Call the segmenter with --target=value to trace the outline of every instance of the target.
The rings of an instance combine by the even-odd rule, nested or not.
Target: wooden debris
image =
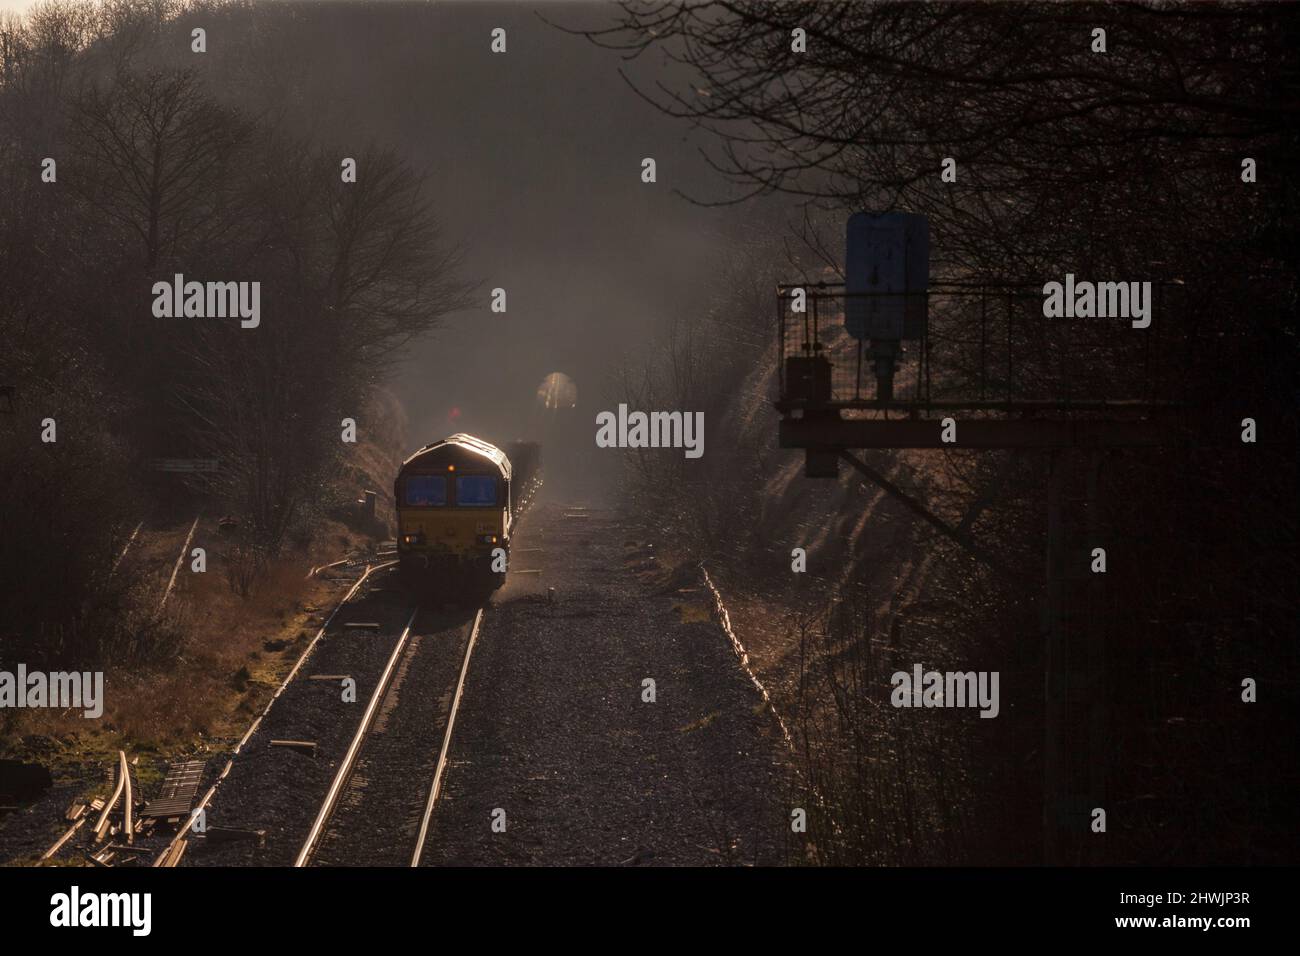
[[[168,846],[152,863],[152,867],[159,868],[173,867],[177,865],[184,853],[187,843],[186,839],[180,839]]]
[[[291,749],[306,753],[314,758],[317,745],[315,741],[271,740],[269,746],[276,747],[282,747]]]
[[[59,840],[42,854],[41,859],[43,860],[48,859],[58,852],[79,829],[90,819],[89,816],[83,815],[80,819],[61,836]]]
[[[348,678],[351,675],[334,675],[325,674],[321,675],[309,675],[308,680],[324,681],[337,682]]]
[[[151,823],[155,818],[171,819],[185,816],[189,813],[206,764],[204,760],[177,761],[170,765],[158,797],[146,804],[142,814]]]
[[[258,848],[264,847],[266,834],[264,829],[250,829],[227,827],[209,827],[204,835],[207,842],[215,844],[222,844],[234,842],[254,842]]]

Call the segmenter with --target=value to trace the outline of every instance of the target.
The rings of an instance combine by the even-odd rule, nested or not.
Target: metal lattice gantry
[[[932,284],[924,292],[854,292],[841,283],[782,284],[777,287],[780,446],[810,450],[810,474],[816,474],[823,454],[853,448],[985,448],[1156,445],[1169,439],[1172,417],[1189,399],[1184,357],[1190,342],[1166,319],[1188,293],[1182,282],[1153,283],[1153,321],[1144,329],[1119,319],[1048,319],[1043,317],[1041,287],[964,280]],[[915,329],[915,338],[881,342],[851,335],[846,320],[855,308],[920,301],[929,317]],[[941,421],[949,416],[960,422],[959,438],[953,445],[941,441]],[[880,374],[882,351],[889,374]]]
[[[1048,451],[1047,574],[1040,601],[1044,647],[1043,812],[1045,862],[1083,861],[1093,844],[1081,843],[1079,820],[1103,801],[1107,783],[1101,756],[1107,747],[1102,633],[1080,621],[1068,584],[1065,492],[1072,449],[1086,449],[1088,518],[1095,517],[1100,466],[1107,448],[1164,445],[1186,434],[1182,411],[1191,403],[1195,324],[1177,322],[1189,291],[1182,282],[1151,282],[1144,318],[1048,318],[1043,287],[989,280],[929,282],[929,227],[923,216],[855,214],[848,222],[845,283],[783,283],[777,289],[779,445],[804,449],[808,477],[835,478],[843,461],[988,567],[1017,583],[1024,579],[964,526],[950,524],[851,450],[874,448],[1040,449]],[[1089,580],[1089,603],[1100,601],[1098,580]]]

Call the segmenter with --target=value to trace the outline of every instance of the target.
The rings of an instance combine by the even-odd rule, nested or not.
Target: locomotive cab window
[[[463,475],[456,478],[456,502],[458,506],[491,506],[496,505],[498,500],[497,483],[497,478],[491,476]]]
[[[405,479],[404,488],[404,503],[409,506],[441,506],[447,504],[447,482],[445,477],[432,475],[410,475]]]

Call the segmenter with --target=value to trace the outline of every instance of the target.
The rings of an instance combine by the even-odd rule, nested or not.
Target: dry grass
[[[680,622],[684,624],[691,623],[711,623],[713,619],[712,609],[707,605],[700,603],[685,603],[674,605],[673,611],[679,615]]]
[[[334,591],[320,579],[305,580],[312,561],[298,556],[273,562],[248,601],[231,594],[218,574],[194,575],[168,610],[186,634],[179,656],[171,665],[146,671],[110,666],[105,672],[105,704],[102,719],[90,721],[75,713],[35,710],[21,712],[11,738],[33,735],[77,743],[76,750],[85,753],[125,746],[132,751],[167,751],[188,749],[215,738],[238,736],[261,701],[278,684],[304,646],[303,636],[318,629],[311,621],[316,608],[332,600]],[[266,652],[265,642],[285,641],[282,651]]]
[[[246,599],[232,593],[219,569],[226,544],[211,519],[201,522],[193,544],[207,548],[208,570],[200,575],[184,564],[163,616],[166,625],[183,635],[175,658],[147,668],[109,665],[104,672],[104,712],[100,719],[88,720],[77,711],[30,710],[12,711],[2,752],[40,761],[57,773],[62,764],[101,760],[107,765],[119,747],[142,758],[136,774],[159,774],[168,755],[205,749],[222,750],[239,738],[295,662],[340,594],[338,586],[307,575],[311,568],[339,558],[367,541],[333,520],[319,521],[311,546],[270,562]],[[169,529],[147,536],[132,559],[156,569],[138,595],[141,605],[152,610],[161,596],[189,524],[183,530]]]

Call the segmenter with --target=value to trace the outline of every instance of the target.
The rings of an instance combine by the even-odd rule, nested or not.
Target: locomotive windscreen
[[[409,475],[404,481],[404,496],[405,504],[409,506],[438,506],[445,505],[447,501],[447,485],[445,476],[425,475]]]
[[[497,504],[498,497],[497,488],[497,478],[489,476],[458,476],[456,480],[456,503],[460,506],[489,506]]]

